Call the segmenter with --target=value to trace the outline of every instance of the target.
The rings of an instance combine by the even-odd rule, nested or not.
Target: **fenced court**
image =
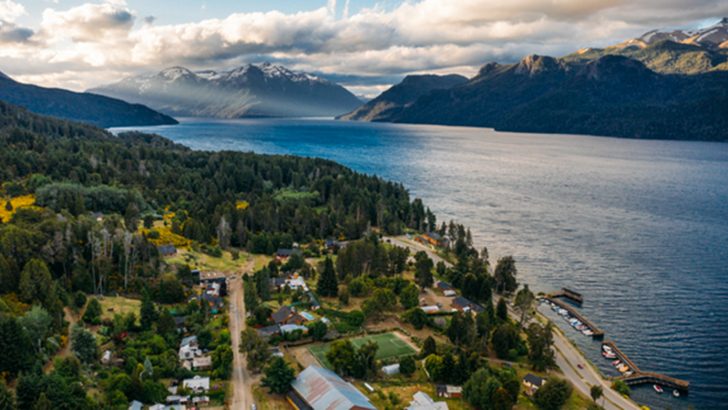
[[[363,336],[349,339],[356,348],[358,348],[370,341],[374,341],[379,346],[376,354],[376,359],[380,360],[384,360],[416,354],[416,351],[408,344],[393,333],[384,333],[373,335]],[[323,366],[331,367],[325,356],[329,347],[329,343],[309,346],[309,350]]]

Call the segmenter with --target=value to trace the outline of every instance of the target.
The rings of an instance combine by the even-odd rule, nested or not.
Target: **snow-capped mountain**
[[[137,76],[126,78],[117,83],[96,88],[90,91],[148,105],[163,112],[179,116],[229,118],[272,116],[332,116],[348,112],[361,103],[354,95],[339,85],[308,73],[293,71],[285,67],[269,63],[249,64],[226,71],[204,70],[195,72],[183,67],[171,67],[154,74]]]
[[[728,48],[728,16],[715,24],[708,27],[696,30],[678,30],[668,31],[652,30],[637,38],[629,40],[621,44],[621,46],[635,46],[643,48],[649,45],[655,44],[662,41],[667,40],[677,43],[689,44],[712,48]]]

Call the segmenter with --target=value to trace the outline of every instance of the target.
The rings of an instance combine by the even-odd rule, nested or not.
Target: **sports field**
[[[392,333],[379,334],[359,337],[350,339],[353,345],[358,348],[369,341],[373,341],[377,343],[378,347],[376,359],[382,360],[416,354],[416,351],[404,341]],[[312,355],[324,366],[331,367],[326,359],[325,355],[329,347],[329,343],[313,345],[308,348]]]

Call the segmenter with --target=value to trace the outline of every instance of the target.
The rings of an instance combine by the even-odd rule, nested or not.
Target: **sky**
[[[472,77],[486,62],[512,63],[529,54],[561,56],[586,47],[602,47],[635,37],[654,28],[695,28],[707,25],[728,14],[728,0],[492,0],[138,0],[0,0],[0,70],[19,81],[80,91],[99,85],[115,82],[127,76],[151,72],[178,65],[194,69],[228,69],[248,63],[274,62],[339,82],[356,94],[372,97],[406,75],[418,73],[457,73]]]

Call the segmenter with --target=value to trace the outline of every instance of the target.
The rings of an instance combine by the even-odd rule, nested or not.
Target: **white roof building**
[[[413,399],[409,406],[406,410],[448,410],[448,406],[446,402],[435,402],[430,396],[423,392],[419,391],[413,395]]]
[[[183,382],[183,387],[188,388],[196,393],[209,391],[210,387],[210,377],[202,377],[198,375],[191,379],[185,379]]]
[[[384,374],[389,376],[391,375],[395,375],[400,373],[400,366],[397,362],[397,364],[387,365],[389,366],[383,366],[381,370]]]

